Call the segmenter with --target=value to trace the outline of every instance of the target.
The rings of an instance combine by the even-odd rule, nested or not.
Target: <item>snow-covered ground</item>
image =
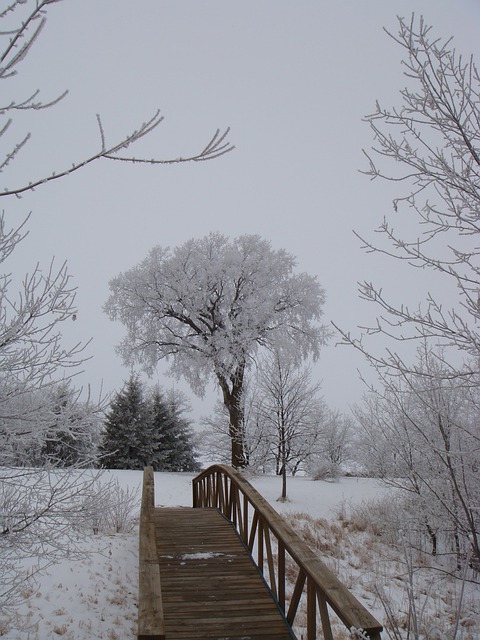
[[[137,527],[130,533],[94,535],[86,531],[81,549],[87,553],[82,561],[65,561],[49,568],[38,577],[34,588],[25,588],[20,602],[13,613],[0,615],[0,637],[9,640],[46,640],[60,637],[66,640],[116,639],[134,638],[136,633],[137,599]],[[311,538],[325,554],[332,538],[338,538],[342,551],[335,550],[333,555],[343,555],[343,558],[330,558],[330,564],[380,620],[386,617],[376,593],[379,579],[373,572],[380,569],[382,586],[398,607],[404,597],[404,587],[396,564],[396,576],[389,576],[385,558],[379,558],[377,554],[385,554],[385,547],[376,547],[374,542],[363,545],[361,539],[345,528],[343,521],[346,512],[354,505],[361,505],[363,501],[382,496],[386,491],[373,479],[343,478],[336,482],[316,482],[304,477],[289,478],[288,485],[289,502],[277,502],[281,487],[279,477],[253,476],[248,478],[259,492],[267,498],[274,508],[283,513],[299,526],[308,538],[310,529],[323,521],[325,528]],[[191,505],[191,482],[193,474],[173,473],[155,473],[156,505]],[[142,476],[141,472],[131,471],[105,472],[105,479],[116,478],[124,489],[140,488]],[[464,621],[459,638],[476,638],[476,627]],[[475,597],[480,594],[470,588],[468,595],[467,609],[475,610]],[[449,598],[453,604],[458,590],[453,586]],[[447,615],[439,604],[435,604],[438,616]],[[367,546],[372,552],[367,559]],[[304,518],[297,514],[307,514]]]

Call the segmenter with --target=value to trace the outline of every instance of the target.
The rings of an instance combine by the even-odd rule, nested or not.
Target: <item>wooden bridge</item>
[[[147,467],[144,472],[139,543],[139,595],[138,640],[273,640],[334,638],[330,618],[332,611],[355,637],[379,640],[382,626],[359,602],[240,473],[225,465],[214,465],[193,479],[193,507],[154,507],[154,477],[152,467]]]

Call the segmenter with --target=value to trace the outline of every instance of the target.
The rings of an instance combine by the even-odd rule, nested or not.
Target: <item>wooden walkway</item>
[[[161,590],[165,628],[165,635],[168,640],[209,640],[213,639],[230,640],[291,640],[294,636],[240,537],[231,523],[217,509],[167,508],[154,508],[151,517],[154,524],[161,579]]]
[[[375,640],[381,640],[382,625],[365,608],[269,504],[238,471],[224,465],[213,465],[192,479],[193,507],[155,507],[153,468],[146,467],[144,473],[139,534],[139,603],[137,640],[290,640],[298,637],[307,640],[335,640],[333,622],[342,623],[348,631],[359,630],[359,636]],[[341,628],[341,638],[345,638],[345,631]]]

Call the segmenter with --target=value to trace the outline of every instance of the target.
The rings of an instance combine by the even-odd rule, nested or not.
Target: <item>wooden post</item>
[[[313,579],[309,576],[307,579],[307,640],[316,640],[316,594],[316,585]]]

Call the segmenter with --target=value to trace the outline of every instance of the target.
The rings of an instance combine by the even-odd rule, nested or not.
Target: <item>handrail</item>
[[[306,640],[317,640],[317,604],[325,640],[333,640],[329,611],[329,607],[333,610],[348,629],[362,631],[372,640],[381,640],[382,626],[339,580],[250,483],[239,472],[225,465],[218,464],[209,467],[193,479],[193,504],[194,508],[211,507],[216,508],[233,523],[269,586],[288,622],[293,627],[301,598],[306,587],[307,619],[307,631]],[[296,565],[298,572],[293,593],[288,603],[286,591],[286,569],[287,553]],[[277,547],[276,558],[272,550],[272,536],[276,539]],[[265,563],[268,570],[268,576],[264,574]]]
[[[144,468],[139,531],[139,596],[137,640],[166,640],[162,599],[161,594],[160,571],[158,556],[156,547],[155,530],[152,515],[154,507],[154,478],[152,466]]]

